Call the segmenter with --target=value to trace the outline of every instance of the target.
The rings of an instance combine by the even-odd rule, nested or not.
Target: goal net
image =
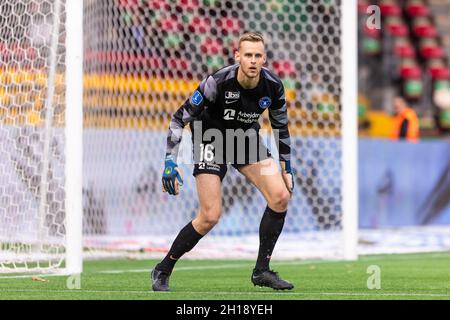
[[[339,0],[305,1],[271,0],[234,1],[216,0],[84,0],[82,42],[71,41],[65,26],[72,13],[66,0],[5,0],[0,5],[0,272],[63,270],[71,256],[68,243],[79,226],[68,221],[78,214],[82,219],[84,257],[140,256],[160,257],[166,252],[179,230],[196,216],[198,204],[193,172],[189,130],[185,129],[179,160],[185,183],[178,197],[172,197],[161,191],[161,177],[164,161],[166,135],[171,116],[193,92],[202,78],[225,65],[232,64],[238,37],[244,31],[261,31],[267,40],[268,67],[280,76],[285,86],[291,132],[293,165],[297,172],[295,193],[291,201],[283,232],[274,253],[274,258],[354,258],[356,243],[356,213],[349,204],[356,195],[356,185],[345,187],[345,166],[357,164],[342,158],[355,146],[345,143],[344,94],[351,105],[355,88],[342,86],[346,77],[356,81],[351,68],[344,74],[343,50],[353,50],[343,47],[343,6]],[[230,167],[223,183],[223,208],[221,222],[186,256],[196,258],[256,258],[259,224],[266,204],[259,192]],[[69,139],[83,135],[82,209],[69,212],[67,195],[78,191],[69,183],[67,162],[74,158],[66,153],[75,151]],[[67,57],[77,48],[84,48],[83,97],[67,99],[67,81],[75,76],[66,66],[74,60]],[[83,101],[83,131],[69,131],[67,126],[77,120],[67,116],[67,103]],[[277,153],[266,114],[262,122],[262,132],[275,158]],[[356,106],[347,107],[351,114]]]
[[[76,242],[82,233],[77,231],[82,223],[73,224],[81,207],[81,196],[78,201],[76,184],[81,178],[81,125],[76,133],[68,136],[68,129],[81,124],[81,118],[70,110],[65,98],[71,96],[77,85],[66,85],[68,67],[66,60],[74,61],[65,40],[74,33],[66,28],[66,1],[24,0],[8,0],[0,2],[0,272],[55,271],[80,273],[81,265]],[[75,103],[81,110],[82,102],[79,98]],[[82,70],[78,70],[71,75],[79,74],[81,79]],[[71,122],[66,121],[65,116],[71,116]]]

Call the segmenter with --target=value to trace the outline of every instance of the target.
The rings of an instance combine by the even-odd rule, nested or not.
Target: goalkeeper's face
[[[240,64],[240,68],[245,75],[249,78],[254,78],[259,77],[260,72],[262,68],[266,61],[266,55],[264,46],[263,42],[259,42],[243,41],[240,46],[239,50],[235,52],[235,57],[236,61]]]

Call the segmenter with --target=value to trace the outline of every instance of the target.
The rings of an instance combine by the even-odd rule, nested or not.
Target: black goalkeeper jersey
[[[196,126],[192,125],[194,121],[201,121],[202,134],[209,129],[217,129],[225,135],[227,129],[250,131],[254,129],[257,133],[260,127],[259,122],[260,115],[267,109],[272,128],[276,130],[275,138],[279,151],[280,160],[285,161],[290,160],[290,137],[288,127],[287,111],[283,84],[279,78],[266,68],[262,69],[258,85],[252,89],[244,89],[237,80],[237,72],[240,65],[236,64],[221,69],[203,80],[192,95],[176,112],[173,116],[169,127],[166,154],[172,154],[176,160],[178,148],[182,135],[182,131],[187,123],[191,123],[191,130]]]

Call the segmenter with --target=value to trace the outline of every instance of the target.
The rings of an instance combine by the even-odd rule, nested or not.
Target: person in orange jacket
[[[393,132],[392,133],[391,138],[395,140],[405,139],[405,140],[413,142],[417,142],[419,139],[419,121],[416,112],[410,107],[408,105],[404,98],[398,96],[393,99],[394,105],[394,110],[396,114],[394,118]]]

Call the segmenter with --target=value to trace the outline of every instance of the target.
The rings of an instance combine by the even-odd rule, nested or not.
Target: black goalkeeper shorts
[[[234,163],[227,163],[229,164],[210,162],[202,162],[194,163],[193,175],[194,177],[200,174],[213,174],[219,176],[220,180],[222,181],[227,173],[228,165],[230,165],[239,171],[239,169],[247,165],[259,162],[267,159],[272,157],[270,152],[265,146],[261,145],[260,148],[265,148],[254,157],[246,157],[244,162],[240,162],[238,161]]]

